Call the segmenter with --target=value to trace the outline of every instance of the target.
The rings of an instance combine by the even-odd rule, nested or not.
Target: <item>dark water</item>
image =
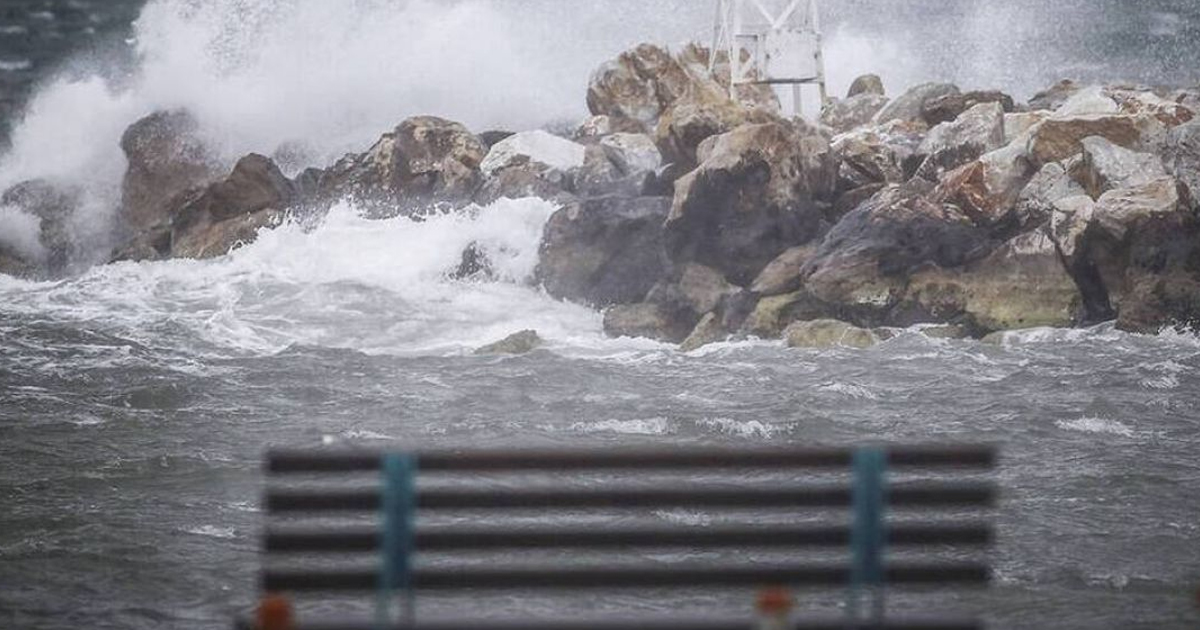
[[[145,0],[3,0],[0,4],[0,147],[6,146],[10,121],[18,114],[40,78],[60,68],[68,59],[75,58],[79,65],[88,65],[100,57],[110,61],[124,46],[123,40],[128,35],[131,23]]]
[[[950,610],[982,610],[996,628],[1193,628],[1200,621],[1190,591],[1200,584],[1200,437],[1200,345],[1192,338],[1130,336],[1106,330],[1024,333],[1005,347],[931,340],[909,333],[869,351],[799,351],[768,344],[732,345],[695,357],[664,348],[579,346],[553,339],[551,349],[518,358],[374,356],[350,349],[302,345],[267,354],[219,351],[180,328],[163,325],[158,348],[138,340],[144,333],[104,322],[5,315],[0,351],[0,626],[11,628],[218,628],[253,598],[260,452],[266,445],[314,445],[342,441],[380,446],[462,446],[696,443],[745,444],[837,444],[861,441],[990,441],[1004,447],[996,585],[986,596],[939,602]],[[685,601],[694,613],[747,602],[692,593],[668,595],[640,606],[669,613]],[[543,612],[573,603],[512,598],[490,602],[493,613]],[[591,609],[627,611],[636,593],[588,599]],[[443,603],[423,608],[432,614],[452,609]]]

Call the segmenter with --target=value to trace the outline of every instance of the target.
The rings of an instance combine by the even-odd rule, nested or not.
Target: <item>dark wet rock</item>
[[[874,331],[856,327],[850,324],[836,320],[825,319],[821,320],[796,322],[792,324],[782,333],[788,347],[797,348],[827,349],[840,347],[858,349],[865,349],[876,345],[882,341]]]
[[[1054,243],[1045,231],[1036,230],[1019,236],[1002,245],[986,258],[960,269],[929,268],[913,275],[906,298],[916,309],[925,312],[928,321],[943,322],[965,320],[973,330],[986,331],[1017,329],[1044,326],[1072,326],[1082,318],[1082,297],[1077,286],[1064,267]]]
[[[487,149],[490,149],[500,142],[514,135],[514,132],[503,130],[489,130],[478,134],[481,142]]]
[[[329,202],[347,197],[355,199],[375,216],[390,216],[420,212],[441,204],[460,205],[471,200],[483,180],[479,167],[488,151],[478,137],[461,124],[432,116],[421,116],[405,120],[392,131],[386,134],[365,153],[348,155],[325,171],[320,182],[321,197]]]
[[[284,213],[296,199],[296,187],[269,158],[256,154],[251,154],[238,161],[231,173],[226,178],[176,198],[183,203],[171,213],[171,253],[172,257],[207,258],[223,255],[238,245],[253,241],[260,228],[278,224]]]
[[[181,110],[154,113],[137,121],[124,132],[120,143],[128,163],[122,186],[122,204],[121,215],[129,231],[134,234],[161,226],[169,221],[170,202],[176,196],[192,188],[204,185],[221,177],[224,171],[217,156],[201,139],[198,122],[189,112]]]
[[[915,183],[886,188],[840,221],[821,242],[816,254],[806,265],[804,287],[815,297],[838,308],[841,317],[855,323],[878,326],[905,293],[909,274],[918,267],[930,263],[943,267],[958,267],[987,252],[988,233],[955,207],[930,201],[931,187]]]
[[[953,94],[957,94],[961,91],[953,84],[935,83],[925,83],[911,88],[903,94],[893,100],[876,115],[875,119],[877,123],[884,123],[893,120],[924,123],[923,112],[926,103]]]
[[[673,206],[665,227],[668,252],[675,263],[697,262],[718,270],[730,281],[745,287],[769,262],[788,248],[808,241],[819,233],[822,213],[816,199],[832,195],[836,164],[825,138],[803,124],[773,123],[743,126],[718,138],[710,156],[700,167],[677,182]]]
[[[875,117],[890,101],[887,97],[873,93],[862,93],[857,95],[840,100],[832,100],[823,106],[820,117],[820,122],[838,133],[842,133],[871,124]]]
[[[479,348],[473,353],[477,355],[498,354],[520,355],[530,353],[545,343],[535,330],[523,330],[491,344]]]
[[[611,196],[588,199],[571,203],[555,213],[546,224],[535,276],[551,296],[596,306],[640,302],[665,273],[667,262],[664,249],[662,224],[669,212],[671,200],[662,198],[630,198]]]
[[[491,261],[478,243],[473,242],[462,252],[460,263],[448,276],[454,280],[491,280],[495,276]]]
[[[847,92],[847,98],[851,98],[863,94],[870,94],[882,96],[886,95],[882,80],[878,75],[872,74],[859,75],[852,83]]]

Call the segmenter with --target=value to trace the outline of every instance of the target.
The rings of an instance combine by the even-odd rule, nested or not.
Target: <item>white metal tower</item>
[[[774,85],[791,85],[796,114],[801,113],[801,85],[817,84],[822,105],[827,98],[817,0],[718,0],[710,67],[715,70],[718,51],[727,51],[731,72],[731,92],[736,98],[736,86],[754,83]]]

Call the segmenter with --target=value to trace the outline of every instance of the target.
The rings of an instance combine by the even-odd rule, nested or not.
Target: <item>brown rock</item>
[[[1039,168],[1044,164],[1063,160],[1081,153],[1083,139],[1092,136],[1100,136],[1117,145],[1127,148],[1138,148],[1142,146],[1144,134],[1155,133],[1147,119],[1122,114],[1112,115],[1099,114],[1065,118],[1052,117],[1031,128],[1028,148],[1032,160]]]
[[[219,158],[204,143],[199,134],[199,125],[191,114],[183,110],[166,112],[156,112],[137,121],[124,132],[120,143],[128,163],[122,186],[122,204],[121,215],[130,231],[137,233],[168,222],[171,198],[191,188],[204,185],[222,176]]]
[[[251,154],[238,161],[230,175],[202,189],[198,189],[176,198],[182,204],[171,213],[171,255],[175,257],[206,258],[223,255],[237,245],[252,241],[260,228],[276,224],[296,199],[295,185],[283,175],[273,161],[261,155]]]
[[[811,240],[820,230],[821,213],[816,198],[831,195],[836,165],[826,140],[812,129],[787,123],[771,123],[760,125],[746,125],[720,137],[707,160],[698,168],[678,181],[671,212],[664,226],[668,253],[675,263],[696,262],[718,270],[730,281],[742,286],[749,284],[768,263],[788,248]]]
[[[351,196],[379,217],[417,212],[442,203],[460,204],[470,200],[483,181],[479,168],[488,151],[477,136],[458,123],[430,116],[420,116],[406,120],[382,138],[365,153],[346,156],[324,172],[319,184],[321,197],[329,201]]]

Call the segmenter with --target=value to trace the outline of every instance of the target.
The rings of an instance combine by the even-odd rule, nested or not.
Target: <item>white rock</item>
[[[645,134],[623,133],[616,133],[605,136],[600,140],[600,144],[616,151],[626,163],[624,165],[628,171],[656,171],[662,164],[663,159],[661,153],[651,137]]]
[[[1101,86],[1090,86],[1081,90],[1072,96],[1054,113],[1054,117],[1061,118],[1069,118],[1083,115],[1102,114],[1113,114],[1120,113],[1120,108],[1116,101],[1109,97]]]
[[[536,130],[518,133],[494,145],[482,162],[480,167],[484,174],[490,177],[497,171],[512,164],[520,158],[527,158],[529,162],[543,165],[550,169],[564,172],[581,167],[584,162],[586,150],[584,146],[542,130]]]

